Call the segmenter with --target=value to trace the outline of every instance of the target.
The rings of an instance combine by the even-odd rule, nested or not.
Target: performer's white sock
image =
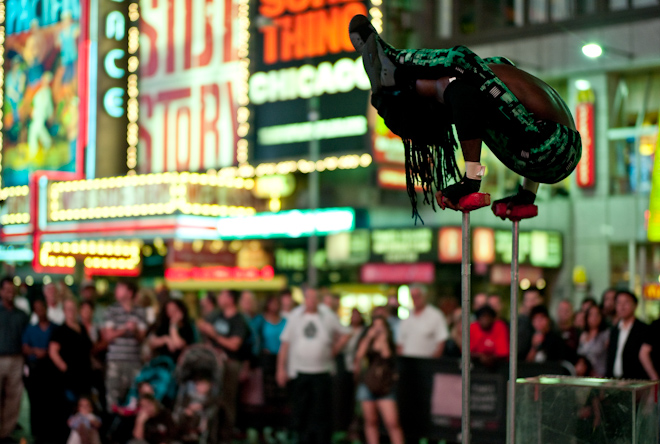
[[[484,175],[485,171],[485,167],[478,162],[467,161],[465,162],[466,168],[466,177],[473,180],[481,180]]]
[[[535,182],[526,178],[523,178],[522,187],[523,189],[531,192],[535,194],[536,195],[538,190],[539,184],[538,182]]]

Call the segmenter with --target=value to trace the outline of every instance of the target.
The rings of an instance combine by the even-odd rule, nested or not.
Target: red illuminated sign
[[[460,227],[445,227],[440,229],[438,246],[439,250],[439,258],[441,263],[460,263],[462,256],[462,245],[461,247],[462,233]]]
[[[185,281],[189,280],[206,281],[239,281],[272,280],[274,277],[274,271],[273,267],[268,265],[261,268],[252,267],[248,268],[219,266],[211,267],[172,268],[165,269],[165,279],[172,281]]]
[[[381,188],[390,189],[406,190],[406,175],[405,168],[401,167],[380,167],[378,170],[378,175],[377,177],[378,183]],[[415,188],[418,192],[422,190],[421,185],[416,185]]]
[[[595,183],[595,160],[594,107],[594,103],[578,103],[576,110],[576,125],[582,140],[582,155],[577,167],[577,172],[576,181],[578,186],[582,188],[594,187]]]
[[[349,22],[354,15],[367,13],[365,5],[359,2],[348,2],[344,4],[334,1],[315,1],[307,0],[291,2],[280,0],[261,0],[259,7],[259,14],[272,20],[271,24],[258,28],[263,35],[264,47],[263,56],[264,63],[269,64],[339,53],[345,51],[350,52],[354,50],[346,31]]]
[[[416,264],[365,264],[361,269],[361,281],[367,283],[390,283],[394,284],[407,283],[433,283],[435,275],[435,268],[433,263],[420,263]]]
[[[495,243],[494,230],[487,228],[475,228],[472,233],[472,248],[473,260],[475,263],[488,264],[492,264],[495,260]]]

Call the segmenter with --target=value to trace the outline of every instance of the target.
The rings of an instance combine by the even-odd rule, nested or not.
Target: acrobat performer
[[[568,107],[556,91],[541,80],[516,67],[509,60],[500,57],[482,59],[465,46],[442,49],[398,50],[384,42],[365,16],[357,15],[350,22],[349,35],[355,49],[362,54],[363,62],[372,87],[372,103],[391,131],[403,139],[406,159],[407,190],[413,205],[413,218],[419,218],[415,185],[421,185],[425,201],[434,207],[433,194],[441,208],[460,210],[459,198],[479,191],[485,167],[480,164],[481,148],[483,141],[505,166],[523,177],[523,181],[516,194],[497,201],[506,203],[509,211],[515,206],[534,203],[539,183],[556,183],[567,177],[575,168],[581,156],[581,140]],[[460,177],[454,153],[458,146],[452,128],[454,124],[465,162],[465,174]]]

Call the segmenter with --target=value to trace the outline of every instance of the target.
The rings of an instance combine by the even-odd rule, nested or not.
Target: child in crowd
[[[166,444],[172,442],[175,435],[175,426],[170,412],[161,405],[152,395],[145,394],[140,396],[138,411],[133,431],[133,439],[128,443],[141,444]]]
[[[77,413],[70,417],[68,421],[68,426],[72,429],[66,444],[100,444],[100,440],[99,429],[101,425],[101,421],[99,417],[94,414],[91,400],[85,397],[81,397],[78,402]]]
[[[209,433],[216,425],[213,421],[214,417],[217,416],[217,392],[214,396],[213,384],[208,378],[202,378],[197,380],[187,382],[182,402],[178,404],[175,410],[175,419],[179,426],[179,435],[182,441],[187,443],[199,442],[202,437],[206,437],[207,442]]]

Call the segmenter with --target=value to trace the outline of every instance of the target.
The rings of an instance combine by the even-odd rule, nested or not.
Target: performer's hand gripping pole
[[[510,347],[509,370],[509,378],[507,402],[507,413],[506,444],[515,444],[515,386],[517,378],[518,331],[518,293],[519,271],[519,220],[534,217],[538,214],[538,207],[534,204],[515,206],[509,211],[506,203],[498,203],[493,206],[493,211],[495,215],[503,219],[507,218],[513,222],[512,233],[511,281],[510,322]]]
[[[470,212],[479,208],[490,205],[490,195],[483,193],[472,193],[460,199],[459,203],[462,213],[462,263],[461,272],[462,294],[462,444],[470,444],[470,368],[471,364],[470,355],[470,279],[471,271],[470,258],[471,254],[470,243]]]

